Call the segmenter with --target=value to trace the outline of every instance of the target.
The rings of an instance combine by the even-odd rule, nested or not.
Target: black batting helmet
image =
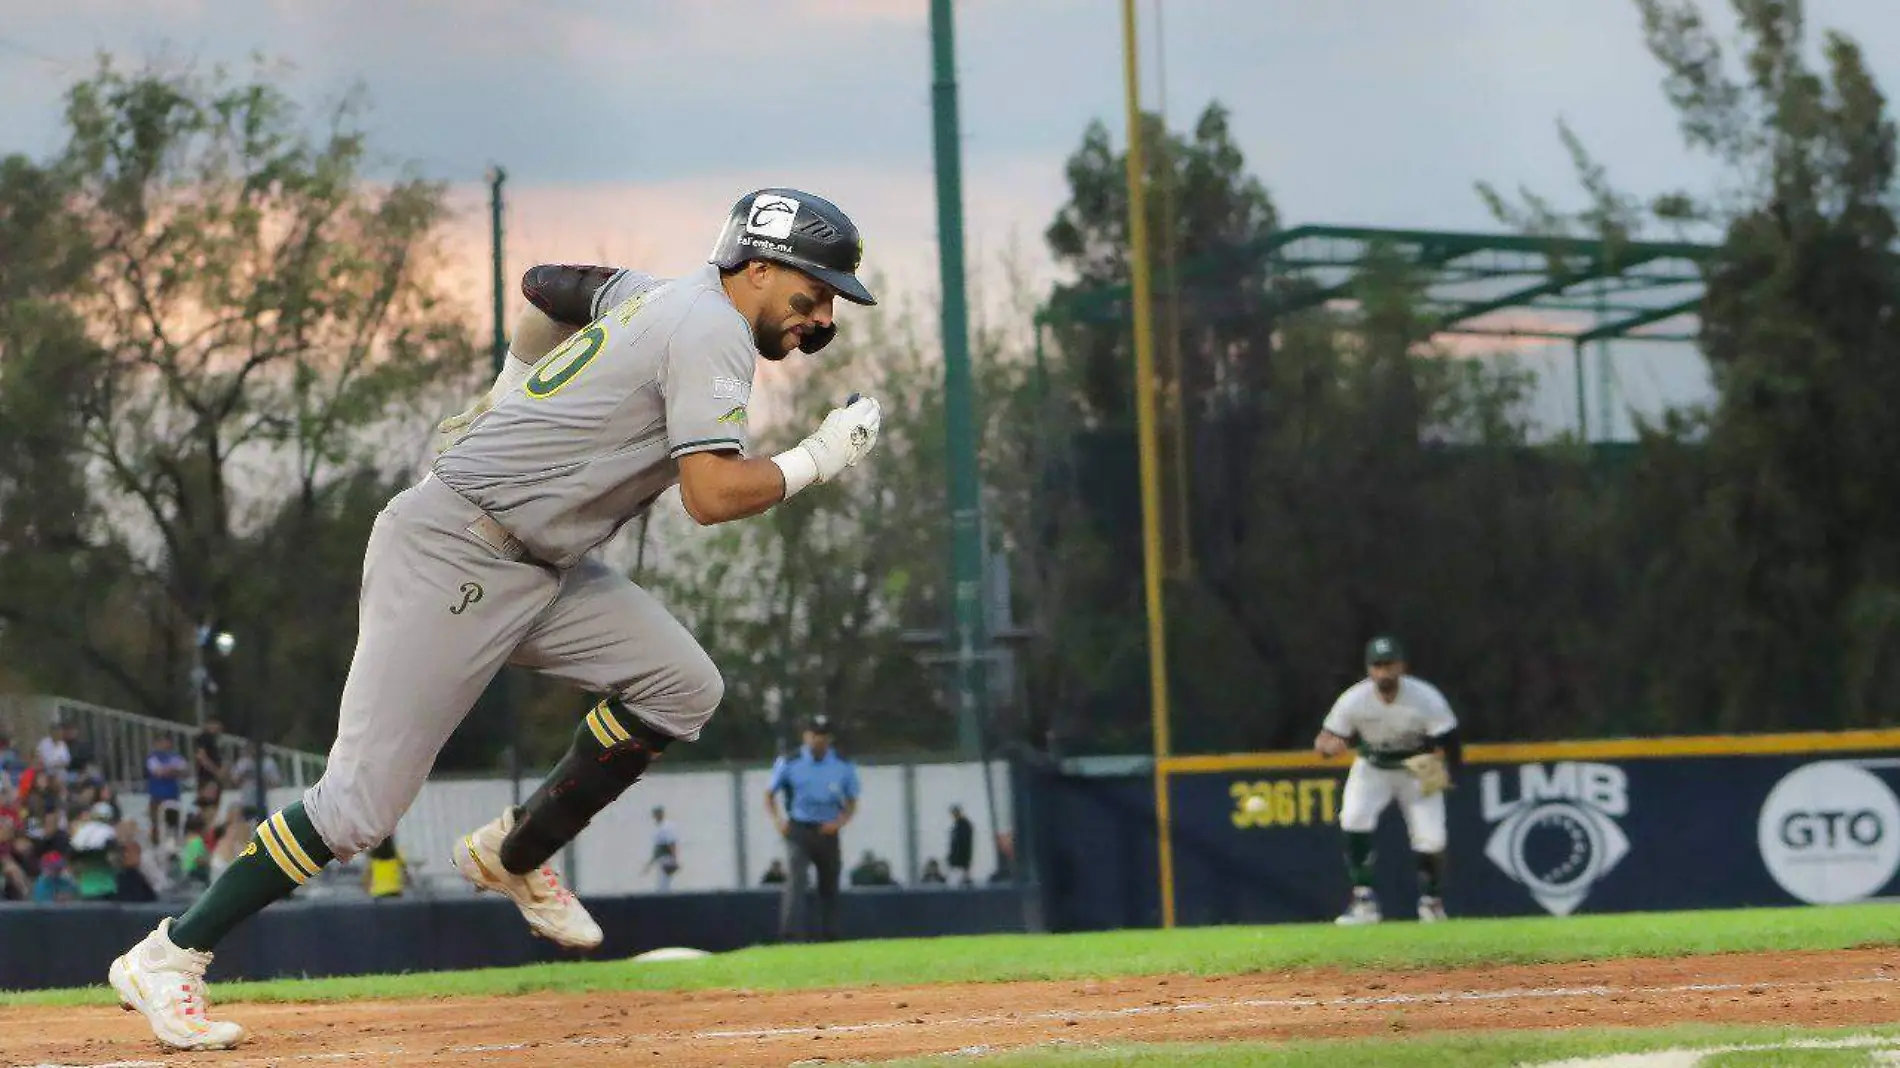
[[[833,287],[845,299],[861,305],[874,305],[876,300],[855,274],[863,256],[862,238],[849,217],[831,202],[815,195],[788,188],[767,188],[745,195],[735,203],[708,260],[723,269],[733,269],[753,259],[763,259],[791,266]]]

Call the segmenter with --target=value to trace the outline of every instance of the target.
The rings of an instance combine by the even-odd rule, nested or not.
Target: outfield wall
[[[1447,907],[1462,916],[1667,910],[1855,901],[1900,896],[1900,730],[1847,733],[1472,746],[1464,774],[1447,800],[1451,839]],[[1168,793],[1176,923],[1316,921],[1338,913],[1347,893],[1336,814],[1347,764],[1295,753],[1176,758],[1162,765]],[[1034,813],[1040,881],[1048,924],[1059,931],[1157,925],[1163,916],[1152,763],[1106,775],[1044,770],[1036,775]],[[1396,808],[1388,810],[1377,835],[1378,890],[1389,916],[1409,916],[1416,891],[1408,847]]]
[[[651,854],[652,806],[664,806],[679,838],[683,867],[671,884],[674,891],[716,891],[754,888],[772,861],[784,857],[784,847],[763,807],[770,765],[700,769],[689,763],[657,767],[633,790],[596,817],[587,830],[558,860],[576,891],[589,897],[654,891],[659,875],[646,867]],[[975,826],[974,877],[986,881],[999,866],[988,798],[995,797],[995,831],[1008,833],[1013,826],[1008,765],[996,760],[987,769],[980,762],[862,763],[860,811],[842,838],[847,869],[868,849],[889,862],[898,882],[912,885],[928,859],[945,860],[951,828],[950,805],[961,804]],[[453,845],[464,833],[489,821],[515,798],[531,795],[540,779],[527,777],[512,787],[507,778],[446,777],[429,779],[398,825],[397,842],[420,876],[434,880],[439,893],[459,893],[464,885],[447,863]],[[267,798],[273,811],[301,798],[300,788],[278,788]],[[144,812],[146,795],[130,791],[121,795],[127,811]]]
[[[531,936],[513,906],[492,894],[476,898],[358,902],[282,902],[242,925],[219,947],[210,975],[215,980],[371,974],[492,967],[577,958]],[[0,906],[0,990],[68,987],[102,984],[111,959],[144,936],[173,907],[69,904]],[[774,889],[737,892],[606,897],[586,902],[605,932],[605,944],[586,959],[614,959],[673,945],[721,952],[776,940],[779,895]],[[963,889],[855,889],[842,895],[840,931],[846,938],[884,938],[1022,931],[1023,903],[1013,886]]]

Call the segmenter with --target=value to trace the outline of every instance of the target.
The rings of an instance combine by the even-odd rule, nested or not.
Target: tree
[[[727,680],[726,699],[704,738],[687,756],[762,756],[791,741],[798,718],[820,711],[832,716],[855,753],[950,751],[957,735],[942,677],[921,658],[941,650],[906,638],[947,626],[947,518],[942,370],[934,336],[921,333],[919,308],[915,304],[860,312],[820,359],[777,366],[760,376],[751,411],[781,413],[753,431],[755,453],[768,456],[808,433],[810,420],[854,391],[878,397],[886,410],[880,443],[866,463],[831,484],[815,488],[753,520],[702,530],[691,528],[670,505],[656,514],[646,579],[709,651]],[[1035,429],[1024,413],[1035,403],[1027,384],[1033,370],[1020,336],[1005,325],[978,321],[972,330],[989,540],[998,551],[1023,544],[1034,470],[1025,453],[1035,443]],[[996,711],[1005,717],[1019,710],[1006,698]],[[1014,733],[1013,720],[995,728]]]
[[[434,240],[446,214],[440,185],[412,177],[378,183],[367,179],[360,102],[347,98],[312,132],[294,105],[260,74],[248,80],[160,71],[127,74],[105,61],[67,94],[67,146],[43,171],[64,184],[59,217],[79,235],[86,267],[47,299],[80,327],[59,346],[37,345],[33,370],[9,364],[0,402],[64,433],[42,436],[29,462],[73,469],[74,511],[86,519],[60,546],[70,567],[85,570],[90,616],[84,627],[39,592],[0,591],[6,615],[31,629],[92,642],[114,686],[56,677],[44,682],[171,715],[186,701],[191,632],[203,620],[249,633],[296,631],[315,590],[353,590],[360,553],[313,552],[311,539],[365,525],[374,506],[354,493],[366,473],[391,468],[390,446],[432,387],[468,378],[481,364],[458,314],[436,288]],[[325,678],[321,687],[296,687],[292,717],[328,715],[341,678]],[[271,698],[283,703],[285,683],[312,680],[286,659]],[[342,648],[352,613],[320,620]],[[56,364],[64,378],[55,397],[38,380]],[[346,500],[359,520],[337,514]]]
[[[1164,252],[1157,295],[1158,391],[1179,427],[1162,465],[1170,535],[1169,629],[1176,747],[1201,751],[1300,744],[1353,669],[1357,648],[1374,629],[1410,628],[1427,654],[1509,690],[1548,649],[1534,637],[1493,645],[1495,621],[1472,611],[1447,620],[1434,594],[1533,579],[1538,565],[1523,536],[1548,525],[1544,512],[1512,509],[1491,487],[1523,466],[1522,378],[1508,369],[1452,359],[1431,345],[1430,320],[1418,311],[1419,283],[1395,258],[1381,254],[1354,283],[1357,307],[1281,316],[1275,298],[1303,282],[1277,275],[1264,251],[1278,221],[1267,193],[1229,137],[1225,110],[1214,103],[1187,136],[1174,135],[1150,115],[1143,124],[1157,244]],[[1057,729],[1069,746],[1127,751],[1148,748],[1148,707],[1135,458],[1129,417],[1134,386],[1128,341],[1125,159],[1096,124],[1069,163],[1071,197],[1048,232],[1051,249],[1076,278],[1052,300],[1067,415],[1042,425],[1067,435],[1063,489],[1052,508],[1051,589],[1061,591],[1050,657],[1066,722]],[[1535,468],[1515,476],[1542,491],[1562,476]]]
[[[69,175],[14,155],[0,161],[0,247],[8,250],[0,260],[0,456],[9,460],[0,466],[0,622],[9,659],[60,673],[114,669],[88,621],[105,608],[107,591],[87,580],[85,550],[92,526],[81,445],[83,426],[67,399],[85,390],[96,374],[101,354],[86,336],[81,319],[62,299],[92,271],[94,255],[66,201],[73,189]]]
[[[1900,439],[1890,412],[1900,396],[1900,338],[1891,309],[1896,286],[1894,197],[1895,127],[1856,42],[1828,33],[1819,70],[1807,60],[1804,10],[1799,0],[1734,0],[1741,34],[1739,74],[1694,2],[1639,0],[1648,48],[1665,70],[1664,87],[1689,145],[1720,162],[1729,180],[1704,194],[1673,192],[1654,198],[1636,222],[1715,229],[1722,251],[1708,272],[1701,341],[1717,389],[1713,403],[1646,428],[1625,530],[1640,581],[1631,592],[1629,650],[1647,652],[1645,698],[1666,708],[1680,724],[1723,730],[1884,722],[1886,697],[1900,677],[1900,513],[1887,471]],[[1593,204],[1634,204],[1636,198],[1616,194],[1571,138]],[[1564,220],[1547,211],[1515,216],[1543,228]]]

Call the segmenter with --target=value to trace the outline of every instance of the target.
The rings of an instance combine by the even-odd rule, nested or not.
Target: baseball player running
[[[692,518],[708,526],[754,515],[858,463],[877,442],[882,414],[875,399],[853,399],[798,445],[771,458],[749,456],[746,415],[755,361],[820,350],[835,336],[834,300],[876,303],[856,274],[863,248],[855,224],[832,203],[795,189],[765,189],[742,197],[730,212],[706,268],[672,281],[605,268],[544,266],[529,271],[522,285],[531,305],[516,326],[506,367],[485,399],[442,426],[432,472],[389,502],[373,526],[365,554],[357,644],[340,703],[338,732],[323,775],[299,802],[271,815],[224,874],[176,922],[170,919],[112,963],[108,977],[123,1004],[144,1014],[161,1044],[178,1049],[230,1049],[247,1034],[237,1023],[210,1020],[204,976],[215,946],[238,924],[307,881],[333,860],[345,861],[390,836],[426,778],[440,749],[503,663],[524,665],[598,696],[554,770],[526,801],[460,840],[453,860],[468,880],[513,900],[535,933],[568,948],[593,949],[603,933],[546,862],[637,779],[668,744],[695,740],[722,698],[722,676],[695,640],[649,593],[589,555],[675,483]]]
[[[1314,743],[1320,755],[1333,758],[1352,746],[1359,750],[1344,785],[1339,822],[1345,838],[1348,874],[1353,885],[1351,903],[1336,922],[1342,925],[1380,923],[1381,913],[1373,888],[1373,833],[1384,810],[1396,799],[1400,803],[1416,862],[1420,890],[1418,918],[1428,923],[1445,919],[1441,893],[1447,833],[1444,792],[1461,757],[1456,718],[1442,693],[1426,681],[1406,674],[1403,649],[1394,637],[1376,637],[1366,647],[1367,676],[1338,697]]]

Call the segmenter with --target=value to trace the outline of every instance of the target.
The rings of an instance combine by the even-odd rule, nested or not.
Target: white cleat
[[[532,933],[567,948],[586,950],[597,948],[603,940],[603,931],[571,891],[566,888],[550,866],[544,865],[536,872],[518,876],[507,871],[498,856],[505,837],[514,824],[516,818],[511,807],[498,818],[461,839],[454,850],[453,863],[460,873],[478,889],[499,892],[515,903],[529,925]]]
[[[1420,922],[1429,923],[1444,921],[1448,918],[1441,898],[1432,896],[1421,896],[1418,901],[1417,913]]]
[[[1376,898],[1368,891],[1355,890],[1352,901],[1347,910],[1333,921],[1338,925],[1343,926],[1371,925],[1381,923],[1382,917]]]
[[[247,1036],[244,1028],[236,1023],[208,1020],[209,1002],[203,977],[213,954],[178,947],[169,939],[170,918],[166,919],[147,937],[111,963],[108,977],[124,1009],[143,1013],[159,1042],[174,1050],[222,1050],[234,1048]]]

